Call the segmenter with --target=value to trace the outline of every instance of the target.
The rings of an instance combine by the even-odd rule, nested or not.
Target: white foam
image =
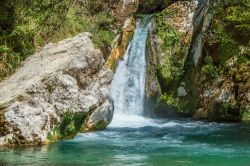
[[[154,124],[154,121],[151,119],[149,119],[139,115],[132,115],[120,113],[116,113],[118,114],[115,114],[111,123],[108,127],[119,127],[117,128],[123,127],[136,128],[140,128],[146,126],[150,126]]]
[[[154,127],[162,128],[165,127],[174,127],[182,124],[172,121],[167,122],[162,120],[156,119],[152,119],[138,115],[131,115],[122,113],[118,113],[116,114],[115,114],[111,123],[108,127],[109,128],[121,128],[125,127],[132,128],[136,128],[149,127],[147,126]]]
[[[113,120],[109,127],[123,127],[138,128],[146,126],[150,126],[154,124],[153,120],[146,118],[142,116],[144,109],[145,86],[146,68],[146,60],[145,56],[146,52],[146,43],[148,36],[148,32],[151,25],[151,17],[146,16],[142,18],[138,18],[136,27],[133,38],[130,42],[126,52],[124,56],[124,60],[121,60],[118,65],[112,83],[111,93],[114,100],[115,113],[114,114]]]

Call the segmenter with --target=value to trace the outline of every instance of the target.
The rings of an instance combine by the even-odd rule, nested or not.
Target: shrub
[[[219,68],[216,67],[213,63],[212,57],[210,56],[206,56],[205,61],[205,65],[206,66],[202,67],[202,73],[203,73],[208,77],[212,78],[213,79],[217,79],[219,74]]]

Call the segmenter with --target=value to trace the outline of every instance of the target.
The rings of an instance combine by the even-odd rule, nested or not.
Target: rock
[[[91,35],[88,33],[82,33],[75,37],[67,39],[55,44],[48,44],[39,52],[29,57],[17,71],[14,75],[0,83],[0,145],[17,145],[42,144],[47,142],[73,138],[81,128],[86,126],[89,130],[103,129],[109,124],[112,119],[113,111],[113,105],[109,90],[113,75],[113,72],[105,67],[105,62],[100,51],[95,49],[90,39]],[[98,127],[100,122],[104,122],[101,127]]]
[[[173,3],[172,1],[168,0],[139,0],[138,7],[136,13],[145,14],[150,14],[158,12],[161,12],[163,10],[172,3]]]
[[[90,116],[85,123],[85,124],[82,129],[82,131],[100,130],[106,129],[104,128],[111,122],[113,115],[113,103],[111,102],[106,102],[100,107],[96,108],[92,114]]]
[[[224,89],[223,89],[220,94],[219,99],[218,97],[218,101],[225,102],[226,102],[230,101],[231,97],[232,96],[231,91]]]
[[[197,5],[194,0],[189,2],[180,2],[172,4],[167,7],[167,11],[174,14],[164,14],[160,16],[156,15],[153,20],[156,24],[154,28],[156,32],[152,38],[150,35],[150,40],[154,40],[157,46],[155,55],[157,60],[156,67],[154,72],[158,74],[156,77],[160,85],[163,96],[169,96],[168,98],[169,102],[167,101],[162,101],[168,103],[167,105],[175,109],[179,111],[179,112],[184,111],[181,107],[184,105],[184,96],[187,96],[187,88],[184,80],[180,81],[180,77],[179,73],[184,72],[183,66],[179,64],[185,61],[185,59],[188,53],[192,38],[193,32],[193,24],[192,24],[194,12],[197,10]],[[173,40],[172,34],[178,34],[177,42]],[[179,61],[178,66],[175,60]],[[171,46],[167,44],[171,42]],[[179,95],[176,94],[179,90]],[[185,108],[192,108],[187,106]]]
[[[107,61],[107,65],[109,69],[114,70],[116,69],[117,64],[120,59],[122,59],[125,54],[126,51],[129,43],[133,35],[136,24],[135,26],[135,18],[133,17],[129,17],[125,22],[123,27],[122,34],[120,34],[117,38],[109,56],[108,60]]]
[[[116,9],[113,15],[117,17],[121,22],[124,22],[124,20],[130,17],[134,14],[151,14],[162,11],[170,5],[178,1],[186,1],[184,0],[178,0],[174,1],[168,0],[119,0],[118,5],[116,5]]]
[[[122,23],[128,18],[132,16],[132,14],[136,12],[139,4],[139,0],[120,0],[119,3],[119,4],[116,9],[115,16],[117,16],[120,20]]]
[[[230,66],[230,73],[233,72],[233,78],[231,74],[223,73],[220,74],[220,79],[216,81],[208,77],[200,75],[200,79],[197,85],[199,95],[198,99],[199,103],[198,108],[193,116],[199,115],[200,110],[204,110],[207,114],[207,118],[211,120],[228,121],[249,121],[250,119],[249,93],[250,93],[249,87],[250,83],[249,71],[250,69],[250,63],[248,62],[241,64],[239,67],[234,60],[234,56],[224,63],[225,66]]]
[[[207,111],[202,109],[199,109],[194,113],[193,118],[198,120],[203,119],[207,119],[208,117],[208,112]]]
[[[147,41],[146,46],[146,75],[145,86],[146,90],[145,103],[145,112],[148,114],[154,114],[157,106],[157,104],[161,94],[161,88],[159,82],[157,78],[157,70],[159,58],[157,55],[157,53],[159,49],[158,40],[156,34],[156,25],[155,20],[151,20],[151,25],[149,28],[149,32]]]
[[[178,89],[178,97],[182,97],[187,95],[187,93],[184,87],[182,86],[181,85]]]
[[[185,85],[185,82],[181,82],[181,86],[185,87],[186,83]]]

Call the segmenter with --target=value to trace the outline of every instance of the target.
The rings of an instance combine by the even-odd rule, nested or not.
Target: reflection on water
[[[111,126],[105,131],[93,133],[79,134],[75,139],[44,146],[13,148],[4,148],[0,149],[0,165],[33,165],[37,166],[44,165],[62,166],[73,165],[109,165],[113,166],[126,165],[189,165],[187,166],[213,165],[230,166],[228,165],[246,166],[250,164],[250,131],[249,124],[223,124],[203,122],[181,121],[172,121],[143,119],[152,122],[138,127],[133,126],[127,127],[120,126],[116,127]]]

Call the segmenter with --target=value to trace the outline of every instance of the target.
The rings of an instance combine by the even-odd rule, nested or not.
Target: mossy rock
[[[55,127],[53,131],[48,134],[47,138],[49,142],[54,142],[58,140],[71,139],[79,132],[87,116],[87,114],[83,112],[77,113],[67,112],[63,115],[62,120],[56,127]]]
[[[242,111],[242,121],[250,121],[250,105],[247,105],[245,109],[245,110]]]
[[[3,113],[4,111],[8,106],[8,104],[4,103],[0,103],[0,114],[2,110]]]
[[[84,125],[82,126],[81,131],[87,132],[92,131],[99,131],[105,129],[108,124],[103,120],[102,120],[98,122],[93,126],[91,126],[91,129],[90,129]]]
[[[4,114],[4,110],[2,110],[1,111],[1,106],[0,109],[0,136],[4,136],[8,134],[9,123],[6,121]],[[3,106],[2,108],[3,109]]]
[[[212,110],[208,112],[208,116],[209,120],[218,121],[241,121],[241,113],[239,105],[238,107],[235,101],[234,103],[232,100],[232,102],[222,103],[215,103]]]

